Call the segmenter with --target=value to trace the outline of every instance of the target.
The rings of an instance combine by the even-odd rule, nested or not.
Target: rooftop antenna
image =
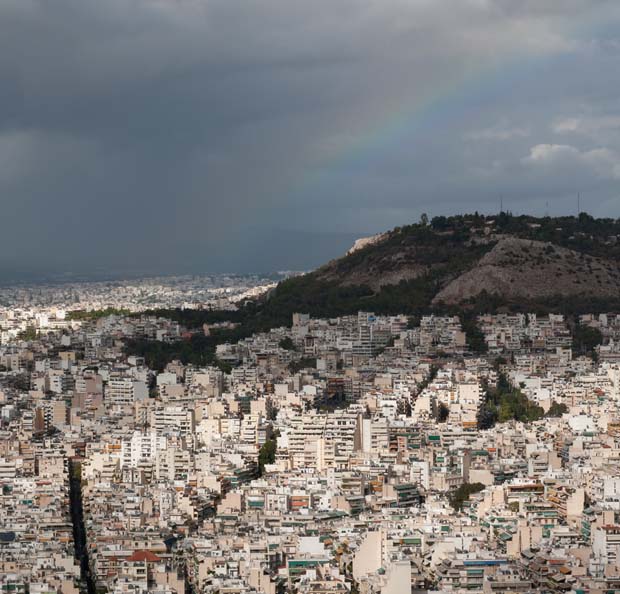
[[[581,212],[580,205],[580,193],[578,193],[577,198],[577,216],[579,216]]]
[[[500,214],[503,213],[503,195],[500,195]]]
[[[546,203],[546,207],[545,216],[548,217],[549,217],[549,205],[547,200]]]

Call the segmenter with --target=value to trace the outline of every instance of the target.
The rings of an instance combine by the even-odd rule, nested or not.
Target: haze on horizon
[[[421,213],[497,212],[501,195],[505,208],[519,214],[575,214],[577,191],[582,195],[582,209],[596,216],[619,217],[620,145],[620,3],[615,0],[418,0],[138,0],[4,0],[0,4],[0,188],[1,203],[0,276],[49,272],[124,271],[163,273],[308,269],[344,252],[355,238],[418,220]]]

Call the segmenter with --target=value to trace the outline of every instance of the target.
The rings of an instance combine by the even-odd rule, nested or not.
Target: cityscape
[[[156,369],[126,348],[128,343],[139,340],[173,343],[216,332],[224,323],[187,327],[146,308],[235,311],[240,296],[256,295],[270,287],[259,277],[212,276],[206,282],[182,279],[5,290],[0,315],[0,483],[2,487],[0,583],[4,592],[195,592],[276,593],[477,591],[490,592],[608,592],[620,587],[620,574],[614,570],[620,543],[620,481],[617,446],[620,435],[620,315],[580,315],[576,328],[561,314],[482,314],[475,319],[484,344],[472,341],[458,316],[376,315],[369,311],[330,319],[294,313],[290,325],[217,345],[214,365],[199,366],[172,360]]]
[[[0,0],[0,594],[620,594],[620,76],[620,0]]]

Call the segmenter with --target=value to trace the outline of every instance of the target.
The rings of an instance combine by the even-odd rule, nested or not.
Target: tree
[[[226,374],[231,374],[232,372],[232,368],[233,368],[231,364],[225,361],[219,360],[221,359],[216,358],[215,360],[215,364],[218,368],[221,371]]]
[[[470,495],[485,490],[485,485],[481,483],[464,483],[457,489],[448,496],[449,504],[457,511],[461,511],[465,501],[469,500]]]
[[[296,350],[295,344],[294,344],[293,340],[289,337],[285,337],[279,341],[279,347],[285,350],[293,351]]]
[[[548,417],[560,417],[564,414],[568,412],[568,407],[563,403],[559,403],[554,400],[551,405],[545,416]]]
[[[479,411],[477,420],[478,422],[478,428],[482,430],[492,428],[496,424],[497,420],[497,407],[492,404],[487,403],[481,407],[480,411]]]
[[[265,464],[273,464],[275,461],[277,446],[276,436],[274,436],[267,440],[261,447],[259,451],[258,461],[259,469],[259,475],[263,475]]]
[[[11,388],[20,392],[25,392],[29,391],[31,387],[31,383],[29,374],[25,373],[20,373],[15,375],[9,376],[6,380],[7,386]]]
[[[68,320],[79,320],[84,321],[95,320],[112,315],[121,316],[129,316],[131,313],[128,309],[109,307],[104,309],[87,311],[83,310],[75,310],[68,312],[67,317]]]
[[[505,357],[499,356],[497,357],[496,357],[493,363],[493,367],[495,371],[499,371],[502,365],[508,364],[507,363],[507,361]]]
[[[303,369],[310,368],[316,368],[316,358],[303,358],[297,361],[291,361],[288,366],[291,373],[297,373]]]
[[[28,326],[25,330],[21,331],[18,335],[18,339],[26,341],[31,341],[36,339],[38,334],[36,328],[32,326]]]
[[[439,405],[437,414],[437,418],[438,422],[442,423],[446,422],[449,416],[449,408],[445,403],[441,402]]]
[[[486,399],[478,415],[478,428],[483,429],[490,428],[497,422],[505,422],[511,420],[526,422],[535,421],[544,418],[544,411],[541,407],[530,401],[521,390],[512,386],[504,373],[499,373],[497,385],[493,388],[486,386]]]
[[[580,354],[593,354],[596,346],[600,345],[603,341],[603,334],[596,328],[583,325],[577,325],[573,332],[573,347],[574,351]]]
[[[418,384],[417,389],[418,395],[431,384],[437,376],[439,369],[439,367],[435,365],[431,365],[428,376],[424,380]]]
[[[408,319],[407,325],[407,329],[414,329],[419,327],[421,319],[420,316],[409,316]]]
[[[461,318],[461,322],[462,328],[466,336],[466,341],[468,346],[473,353],[482,354],[487,352],[488,348],[485,336],[478,324],[476,319],[470,315],[463,315]]]
[[[422,213],[420,219],[420,224],[425,227],[429,224],[429,219],[427,214],[426,213]]]

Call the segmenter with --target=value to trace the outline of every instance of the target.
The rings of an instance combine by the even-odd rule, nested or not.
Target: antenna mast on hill
[[[580,205],[580,193],[578,193],[577,198],[577,216],[579,216],[581,212]]]

